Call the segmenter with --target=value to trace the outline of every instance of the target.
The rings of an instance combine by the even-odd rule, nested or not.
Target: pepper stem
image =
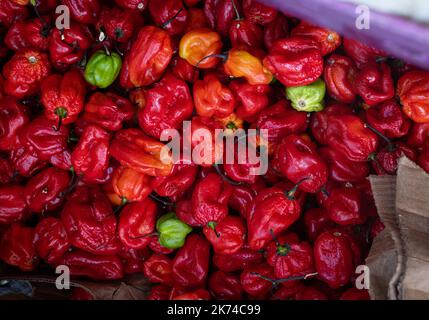
[[[242,20],[242,18],[240,14],[236,5],[235,0],[231,0],[233,8],[235,12],[236,16],[236,20]]]
[[[282,283],[290,281],[305,280],[306,280],[313,277],[318,275],[318,273],[317,272],[308,274],[301,276],[293,276],[285,278],[277,279],[273,279],[269,277],[262,275],[256,272],[252,272],[251,274],[256,276],[264,280],[271,282],[274,287],[275,285],[275,287]]]
[[[286,195],[289,200],[295,200],[295,194],[297,191],[300,185],[304,182],[311,179],[308,178],[304,178],[298,182],[290,191],[286,192]]]
[[[222,179],[232,185],[239,186],[243,184],[241,182],[237,182],[229,178],[220,167],[219,164],[216,163],[212,166],[214,167],[216,171]]]
[[[198,63],[194,66],[198,68],[201,63],[210,58],[216,57],[224,60],[225,61],[227,60],[228,56],[227,54],[213,54],[209,55],[203,58],[199,61],[198,62]]]
[[[56,128],[55,129],[54,127],[55,131],[59,131],[61,127],[63,119],[67,117],[67,111],[66,109],[62,107],[57,107],[59,108],[56,108],[54,113],[59,117],[58,123]]]
[[[121,199],[121,203],[115,208],[114,213],[115,214],[121,210],[128,202],[128,199],[126,197],[122,196]]]
[[[170,202],[167,201],[159,197],[156,193],[152,192],[149,196],[151,199],[159,203],[160,203],[165,206],[174,206],[174,203]]]
[[[183,8],[180,8],[173,17],[164,23],[161,27],[162,29],[166,29],[164,28],[172,22],[172,21],[176,19],[179,14],[183,11]]]
[[[381,138],[387,143],[389,152],[391,152],[395,150],[395,146],[394,145],[391,141],[390,139],[373,127],[367,123],[366,124],[365,122],[364,127],[369,129]]]
[[[216,227],[217,223],[212,221],[213,222],[209,222],[207,225],[208,227],[214,231],[218,239],[220,237],[220,233],[216,230]]]
[[[138,239],[145,238],[153,236],[157,236],[160,234],[157,232],[152,232],[154,233],[145,234],[147,235],[138,236],[134,237],[136,236],[130,236],[131,239]]]

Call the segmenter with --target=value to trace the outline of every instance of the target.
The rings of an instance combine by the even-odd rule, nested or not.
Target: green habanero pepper
[[[308,85],[304,86],[290,87],[286,88],[286,94],[288,99],[291,100],[293,108],[299,111],[308,112],[321,111],[324,107],[323,101],[325,96],[326,90],[326,86],[324,80],[319,79],[314,82]]]
[[[92,85],[96,86],[100,88],[106,88],[112,84],[115,80],[119,74],[121,69],[122,65],[121,57],[116,53],[111,53],[107,51],[100,50],[95,52],[88,62],[85,69],[85,77],[86,81]]]
[[[159,233],[159,241],[162,246],[169,249],[176,249],[182,247],[184,243],[187,236],[193,229],[189,226],[176,217],[175,213],[171,212],[164,215],[159,218],[156,224],[156,228]]]

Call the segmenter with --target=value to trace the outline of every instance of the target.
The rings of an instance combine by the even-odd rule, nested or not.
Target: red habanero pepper
[[[51,165],[57,168],[64,170],[70,170],[72,166],[71,157],[71,153],[68,149],[64,149],[63,152],[56,154],[55,155],[51,157],[49,161]]]
[[[211,29],[213,29],[220,33],[223,38],[227,36],[233,21],[236,16],[236,10],[241,13],[241,7],[239,2],[235,0],[206,0],[204,3],[204,12],[206,16]]]
[[[218,175],[214,173],[209,173],[206,177],[199,181],[194,188],[192,196],[192,205],[194,218],[201,226],[205,226],[211,223],[217,223],[224,219],[228,214],[228,206],[227,206],[229,198],[232,192],[232,187]]]
[[[354,287],[352,287],[346,291],[341,295],[340,300],[355,300],[353,301],[362,300],[371,300],[368,290],[362,289],[358,289]]]
[[[300,112],[290,107],[290,101],[283,99],[273,105],[262,110],[259,114],[257,119],[253,125],[258,129],[264,129],[268,130],[268,138],[270,143],[278,144],[281,139],[291,134],[299,134],[305,132],[308,126],[310,113]]]
[[[117,131],[122,128],[123,122],[131,120],[134,114],[134,108],[129,100],[113,93],[108,92],[106,93],[97,92],[92,95],[87,103],[86,102],[82,119],[86,122],[98,125],[104,129],[110,131]]]
[[[323,147],[318,149],[318,153],[326,163],[328,167],[329,178],[336,181],[341,182],[360,182],[368,176],[370,170],[367,161],[363,162],[357,162],[349,160],[342,152],[334,148],[328,147]]]
[[[0,184],[3,185],[11,182],[15,180],[16,180],[15,173],[13,170],[12,164],[8,159],[1,157],[0,158]]]
[[[279,165],[279,171],[294,183],[298,183],[302,181],[299,186],[300,189],[306,192],[315,193],[323,187],[327,181],[328,175],[328,169],[326,164],[316,151],[316,146],[311,140],[309,136],[305,135],[300,136],[296,135],[290,135],[283,139],[279,145],[277,151],[277,157]]]
[[[233,190],[231,196],[228,203],[229,207],[239,212],[242,217],[246,219],[247,209],[249,205],[253,199],[256,195],[256,193],[252,188],[245,186],[239,185],[231,187],[233,188]]]
[[[323,71],[323,60],[320,48],[317,42],[308,38],[295,36],[290,38],[282,39],[275,42],[270,49],[270,53],[264,58],[263,63],[266,68],[285,86],[304,86],[310,84],[318,79],[321,75]]]
[[[174,297],[173,300],[210,300],[211,297],[209,292],[206,290],[202,289],[198,289],[198,290],[192,292],[188,292]]]
[[[146,104],[144,108],[139,110],[137,115],[140,127],[149,135],[157,139],[161,137],[162,131],[168,129],[178,129],[183,123],[183,121],[191,117],[194,108],[192,98],[187,84],[183,81],[170,74],[164,77],[161,81],[154,85],[155,86],[145,92],[145,96]]]
[[[47,54],[32,50],[25,50],[16,53],[3,67],[3,75],[5,79],[4,86],[4,90],[6,94],[19,98],[21,98],[32,95],[38,92],[40,81],[47,77],[50,73],[50,65]]]
[[[148,247],[152,251],[156,253],[165,254],[167,254],[166,255],[171,253],[174,252],[175,249],[171,249],[164,247],[160,244],[159,239],[160,237],[157,235],[153,235],[149,244]]]
[[[238,47],[244,45],[255,48],[261,48],[263,45],[263,33],[261,27],[257,24],[245,18],[244,19],[239,16],[232,22],[229,32],[229,38],[231,42],[231,47]]]
[[[260,265],[250,266],[245,268],[241,274],[240,277],[241,286],[246,293],[253,297],[262,298],[269,293],[273,286],[274,283],[261,277],[274,278],[274,272],[272,267],[267,264],[258,264]]]
[[[318,278],[334,289],[340,288],[348,283],[353,275],[355,267],[354,256],[349,237],[345,234],[339,231],[334,230],[332,231],[326,231],[317,237],[314,246],[314,254],[316,271],[318,272]]]
[[[71,23],[70,28],[61,30],[56,28],[53,29],[49,43],[49,51],[52,63],[55,68],[62,70],[73,64],[78,63],[83,57],[86,50],[90,47],[93,42],[92,36],[87,26],[75,23]]]
[[[369,125],[370,125],[382,134],[389,138],[399,138],[405,136],[408,132],[411,126],[411,122],[405,115],[402,111],[400,105],[393,100],[388,100],[379,105],[375,107],[370,108],[366,110],[366,119]]]
[[[210,74],[205,76],[203,80],[198,80],[194,83],[193,90],[193,94],[196,112],[201,116],[206,117],[211,117],[224,118],[230,115],[233,111],[236,103],[235,96],[229,88],[221,83],[216,75]]]
[[[33,19],[26,24],[25,29],[26,36],[27,40],[32,47],[42,51],[47,51],[49,46],[49,38],[51,31],[50,23],[52,19],[48,16],[44,16],[42,17]]]
[[[240,250],[243,246],[245,242],[246,227],[242,217],[228,216],[218,223],[216,223],[204,226],[203,232],[207,239],[211,244],[215,253],[224,254],[232,254]]]
[[[259,25],[265,26],[272,22],[277,16],[278,12],[277,10],[273,8],[263,4],[255,0],[243,0],[242,2],[243,10],[245,17],[254,23],[261,24]]]
[[[371,158],[373,167],[377,174],[381,175],[385,174],[394,175],[398,168],[399,159],[404,155],[408,157],[411,161],[416,161],[417,157],[416,151],[402,142],[398,142],[394,144],[390,143]]]
[[[407,138],[406,143],[411,147],[416,148],[420,148],[424,146],[429,139],[429,122],[425,123],[413,123],[411,128],[406,138]]]
[[[120,250],[117,255],[120,257],[123,264],[125,274],[130,274],[141,273],[144,266],[144,262],[153,254],[146,248],[142,250],[138,250],[121,246]]]
[[[69,8],[72,18],[76,21],[82,24],[94,24],[97,20],[101,10],[101,5],[99,0],[62,0],[63,4]]]
[[[34,148],[28,146],[18,141],[18,143],[15,147],[10,154],[10,160],[13,165],[14,170],[20,175],[26,177],[30,177],[34,173],[39,170],[43,168],[47,165],[47,161],[44,161],[40,159]]]
[[[33,244],[34,234],[34,229],[29,227],[24,226],[18,223],[13,223],[4,233],[0,241],[0,260],[2,260],[6,263],[17,267],[23,271],[31,271],[35,269],[38,263],[38,259],[35,248]]]
[[[123,165],[131,168],[138,172],[152,176],[167,176],[171,173],[172,167],[172,162],[170,157],[166,158],[162,155],[162,151],[165,145],[147,136],[140,129],[127,129],[117,132],[110,146],[110,154]]]
[[[25,31],[26,31],[27,22],[23,21],[17,20],[11,26],[8,30],[4,38],[4,44],[10,49],[14,51],[18,51],[28,49],[30,48],[30,44]]]
[[[114,0],[117,5],[122,8],[127,9],[137,10],[142,11],[147,8],[148,4],[148,0]]]
[[[148,260],[144,262],[143,267],[143,272],[145,276],[149,281],[151,283],[160,283],[170,285],[173,283],[173,273],[172,260],[167,256],[163,254],[153,254]]]
[[[179,79],[189,83],[193,83],[197,81],[199,77],[199,70],[192,65],[184,59],[181,58],[176,56],[172,60],[170,65],[171,69],[171,73],[177,77]]]
[[[15,21],[20,20],[24,20],[28,17],[29,13],[28,11],[28,7],[26,6],[21,5],[13,1],[10,0],[0,1],[0,23],[6,27],[10,27],[11,24]]]
[[[170,287],[166,285],[160,284],[161,285],[157,285],[151,286],[149,295],[147,296],[147,300],[169,300],[171,291],[171,287]]]
[[[223,166],[224,171],[228,177],[232,179],[236,184],[243,183],[252,184],[256,183],[259,178],[259,172],[262,163],[251,163],[248,156],[247,151],[239,156],[240,152],[239,148],[238,143],[235,143],[233,152],[234,158],[233,163],[227,163],[227,159],[225,159],[225,163]],[[217,165],[217,169],[223,177],[224,176]]]
[[[309,23],[301,21],[301,23],[291,31],[291,36],[297,36],[308,37],[312,39],[318,43],[320,47],[322,56],[324,56],[336,50],[341,44],[341,36],[337,33],[333,31],[313,25]]]
[[[28,210],[27,204],[25,198],[24,187],[17,185],[2,185],[0,188],[0,224],[9,224],[20,221],[28,214]]]
[[[187,21],[186,26],[184,32],[186,33],[194,29],[204,28],[208,28],[208,22],[203,9],[201,8],[188,7],[187,16]]]
[[[178,286],[185,288],[192,288],[199,287],[205,283],[208,272],[210,252],[210,245],[203,237],[197,234],[191,234],[186,239],[184,246],[179,249],[173,261],[173,282]]]
[[[304,217],[304,222],[306,229],[307,234],[310,240],[313,241],[318,237],[318,235],[325,231],[334,227],[335,225],[329,218],[326,210],[321,208],[313,208],[305,212]]]
[[[329,218],[336,223],[343,226],[362,224],[366,221],[367,217],[363,209],[362,197],[361,193],[357,188],[351,187],[345,187],[335,188],[329,192],[328,198],[326,204],[326,208]]]
[[[104,181],[108,175],[107,171],[109,163],[109,142],[110,136],[106,131],[95,125],[88,125],[85,129],[76,147],[72,153],[72,163],[76,174],[81,175],[83,181],[87,183],[99,183]]]
[[[369,47],[362,43],[355,40],[344,38],[343,43],[344,49],[348,56],[352,58],[356,63],[359,68],[360,68],[365,64],[369,62],[375,62],[378,58],[382,58],[386,55],[381,51],[371,47]]]
[[[383,63],[378,64],[374,62],[364,65],[361,70],[357,74],[355,80],[355,89],[358,95],[360,95],[367,105],[372,106],[393,98],[395,93],[393,81],[390,68],[387,64]]]
[[[137,11],[133,10],[122,10],[116,7],[110,8],[105,7],[101,12],[100,17],[97,23],[97,29],[105,31],[109,38],[121,43],[125,43],[129,41],[134,34],[136,30],[140,29],[143,24],[143,18],[141,14]]]
[[[171,35],[181,34],[184,30],[186,26],[187,18],[187,11],[184,6],[182,0],[159,0],[155,1],[149,1],[149,12],[154,23],[165,30]]]
[[[65,205],[61,213],[61,220],[67,232],[69,239],[73,246],[98,255],[109,255],[117,253],[119,246],[116,233],[117,227],[117,221],[106,195],[96,186],[90,187],[78,187],[68,200]]]
[[[76,121],[79,114],[83,110],[86,91],[86,86],[85,81],[80,71],[74,69],[62,75],[57,74],[47,77],[41,84],[41,100],[45,108],[45,114],[48,119],[53,120],[59,120],[59,125],[61,123],[68,124]]]
[[[352,103],[356,98],[356,92],[353,84],[355,83],[355,78],[358,71],[353,61],[348,57],[336,54],[333,54],[327,59],[323,75],[329,95],[336,100],[343,103]]]
[[[173,54],[173,50],[170,37],[167,32],[154,26],[146,26],[140,30],[137,37],[125,59],[124,64],[121,70],[121,86],[126,88],[146,86],[150,85],[159,80],[169,64]]]
[[[124,166],[119,166],[114,170],[111,181],[115,194],[120,198],[119,201],[114,202],[117,206],[124,202],[131,202],[142,201],[149,196],[153,188],[150,186],[152,178],[149,176],[134,170],[131,168]]]
[[[418,123],[425,123],[429,122],[429,105],[428,101],[429,95],[429,72],[419,71],[411,71],[404,74],[399,80],[397,86],[397,94],[403,107],[403,111],[409,118]]]
[[[265,47],[269,50],[276,41],[280,39],[285,38],[288,36],[289,26],[287,19],[283,14],[279,13],[278,13],[274,20],[270,22],[270,23],[266,25],[263,31],[264,33],[264,41]]]
[[[195,164],[187,162],[183,160],[183,161],[174,164],[173,168],[170,175],[166,176],[158,176],[153,179],[151,183],[151,186],[156,193],[161,196],[170,198],[172,201],[176,201],[182,197],[186,191],[190,189],[195,181],[198,170],[198,168]]]
[[[220,270],[226,272],[233,272],[241,270],[249,266],[253,266],[261,264],[263,260],[263,255],[260,251],[256,251],[252,250],[245,246],[244,246],[239,250],[232,254],[221,254],[215,253],[213,257],[213,264]]]
[[[306,242],[300,242],[296,234],[288,234],[277,238],[267,246],[267,261],[274,269],[274,273],[277,278],[286,278],[298,276],[304,276],[314,272],[313,250],[310,244]]]
[[[144,199],[146,200],[131,203],[125,206],[120,215],[118,227],[118,236],[122,243],[127,247],[135,249],[141,249],[147,246],[151,240],[150,235],[155,229],[157,210],[156,204],[151,199]]]
[[[11,97],[6,97],[0,100],[0,151],[10,151],[14,149],[18,142],[18,138],[17,137],[19,132],[29,121],[28,110],[25,106],[20,103],[15,99]]]
[[[326,132],[326,139],[327,145],[340,151],[350,160],[358,162],[361,161],[367,161],[370,155],[376,151],[378,146],[378,139],[377,135],[367,128],[363,122],[358,116],[352,115],[335,115],[333,114],[328,117],[328,126]]]
[[[52,157],[62,152],[66,149],[68,141],[69,131],[68,127],[62,126],[56,129],[57,121],[50,120],[42,116],[39,116],[26,125],[19,133],[19,140],[21,144],[26,146],[29,148],[34,150],[40,160],[48,160]]]
[[[58,208],[62,203],[64,199],[64,192],[68,189],[70,182],[70,178],[68,172],[66,171],[51,167],[44,170],[32,177],[30,179],[27,183],[25,189],[25,195],[28,206],[31,211],[41,213],[45,211],[51,211]]]
[[[69,267],[71,276],[74,277],[84,277],[96,280],[114,280],[123,278],[123,266],[119,257],[112,255],[106,255],[100,256],[79,250],[71,252],[68,252],[58,261],[58,265],[64,265]]]
[[[323,110],[319,112],[315,112],[313,113],[310,125],[311,129],[312,136],[316,139],[317,142],[323,145],[327,145],[327,139],[326,135],[330,121],[329,117],[332,115],[353,115],[353,109],[344,104],[333,104],[328,106]]]
[[[246,119],[253,118],[251,117],[255,116],[270,104],[270,96],[272,91],[269,85],[265,84],[252,85],[247,82],[243,80],[235,80],[230,83],[230,89],[236,94],[237,102],[236,113],[239,118]]]
[[[299,218],[301,211],[301,205],[294,197],[297,187],[288,192],[279,187],[275,186],[261,191],[254,199],[248,209],[247,217],[248,237],[248,244],[251,249],[256,250],[263,249],[272,239],[273,234],[277,236],[287,229]]]
[[[242,300],[244,292],[242,290],[239,277],[233,274],[226,273],[222,271],[214,271],[210,276],[208,282],[208,286],[210,291],[216,300]]]
[[[176,207],[176,214],[179,219],[184,222],[188,225],[192,227],[201,227],[200,223],[195,220],[195,218],[193,214],[192,201],[188,199],[182,199],[177,202]]]
[[[71,245],[68,239],[66,231],[60,219],[52,217],[48,217],[48,218],[41,220],[37,225],[35,229],[35,234],[33,242],[36,249],[37,254],[48,263],[52,264],[59,260],[63,255],[67,252]]]

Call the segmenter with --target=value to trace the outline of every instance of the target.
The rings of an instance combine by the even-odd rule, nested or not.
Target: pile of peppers
[[[342,38],[340,34],[285,15],[254,0],[1,0],[0,11],[0,260],[17,272],[36,272],[40,266],[54,274],[55,266],[67,265],[73,278],[99,281],[120,280],[131,274],[142,274],[151,284],[148,300],[183,299],[369,300],[368,292],[355,287],[356,267],[364,264],[373,240],[384,228],[377,214],[368,175],[395,175],[400,157],[405,155],[429,172],[429,73],[354,40]],[[184,156],[173,162],[164,162],[162,132],[166,129],[181,129],[184,121],[191,121],[193,129],[268,130],[268,139],[257,142],[268,151],[269,167],[265,175],[251,175],[251,164],[219,164],[213,157],[198,165]],[[56,28],[56,6],[67,5],[71,15],[70,28]],[[76,289],[71,298],[91,300],[91,296]],[[192,137],[188,142],[193,149],[200,142]]]

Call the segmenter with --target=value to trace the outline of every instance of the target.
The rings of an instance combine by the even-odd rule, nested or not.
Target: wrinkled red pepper
[[[2,185],[0,188],[0,224],[11,224],[15,222],[21,221],[27,215],[28,211],[27,203],[25,198],[24,187],[17,185]]]
[[[41,220],[37,225],[35,229],[34,244],[37,254],[48,263],[53,264],[57,262],[69,249],[71,245],[68,239],[67,233],[60,219],[52,217],[48,217],[48,218]]]
[[[216,300],[242,300],[244,292],[242,290],[239,277],[233,274],[226,273],[222,271],[214,271],[210,276],[208,282],[208,286],[210,291]]]
[[[101,10],[101,5],[99,0],[62,0],[63,4],[69,8],[72,18],[76,21],[83,24],[94,24],[97,20]]]
[[[143,272],[146,278],[152,283],[160,283],[170,285],[173,283],[173,274],[172,259],[165,255],[161,254],[153,254],[148,260],[144,262]]]
[[[183,2],[180,0],[160,0],[156,1],[149,1],[149,12],[155,24],[162,28],[172,35],[181,34],[184,30],[186,26],[187,16],[187,11],[183,5]]]
[[[6,97],[0,100],[0,151],[11,151],[16,145],[18,141],[17,137],[19,132],[29,121],[28,109],[12,97]]]
[[[353,61],[348,57],[336,54],[332,54],[326,61],[324,72],[324,78],[329,95],[336,100],[343,103],[352,103],[356,98],[356,91],[354,85],[356,76],[358,71]]]

